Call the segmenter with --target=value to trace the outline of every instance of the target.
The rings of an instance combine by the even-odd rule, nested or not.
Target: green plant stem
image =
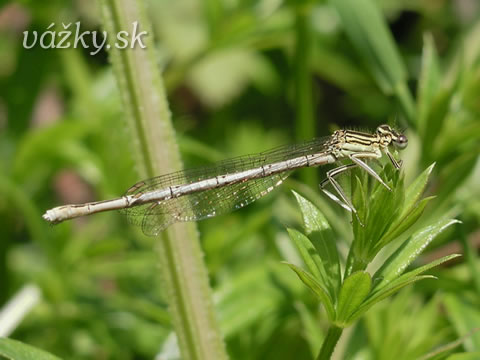
[[[359,258],[357,258],[354,254],[353,248],[351,248],[347,258],[347,261],[345,271],[344,278],[346,278],[352,274],[357,271],[365,270],[368,265],[368,262],[363,261]]]
[[[105,29],[109,35],[111,57],[124,107],[140,175],[145,178],[180,170],[181,163],[162,80],[157,68],[153,50],[153,34],[147,18],[143,1],[127,0],[101,0]],[[227,359],[224,343],[216,321],[212,302],[207,273],[198,239],[198,235],[195,224],[176,224],[161,234],[157,246],[160,257],[160,271],[164,281],[162,285],[165,291],[183,359],[198,359],[202,360],[219,359]],[[139,31],[147,31],[148,35],[142,38],[146,46],[143,50],[138,44],[132,49],[115,49],[113,36],[121,31],[128,31],[131,35],[133,24],[137,20],[139,25]]]
[[[354,263],[353,264],[351,273],[353,273],[357,271],[361,271],[366,269],[368,265],[368,263],[367,261],[363,261],[360,259],[355,259]]]
[[[296,136],[298,140],[303,140],[311,138],[315,133],[315,121],[313,101],[313,92],[311,76],[311,68],[310,63],[313,51],[313,38],[309,6],[299,6],[296,10],[296,22],[295,26],[296,40],[296,46],[294,64],[295,100],[296,112]],[[310,171],[301,171],[300,175],[303,181],[312,186],[317,183],[316,172]]]
[[[319,360],[329,360],[332,355],[336,345],[344,329],[333,325],[329,329],[323,343],[319,353],[316,359]]]

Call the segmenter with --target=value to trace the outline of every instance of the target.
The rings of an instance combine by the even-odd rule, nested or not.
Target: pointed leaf
[[[323,283],[326,288],[326,276],[320,256],[316,251],[313,245],[307,237],[298,231],[294,229],[287,229],[290,237],[296,246],[305,264],[316,279]]]
[[[382,248],[398,236],[404,232],[418,220],[427,204],[433,197],[429,197],[418,201],[418,200],[424,191],[431,173],[435,164],[435,163],[425,169],[406,190],[401,213],[397,216],[395,218],[386,234],[376,243],[375,247],[376,253]]]
[[[369,297],[351,317],[348,322],[351,322],[355,320],[359,317],[375,304],[399,291],[399,290],[408,285],[423,279],[437,279],[431,275],[418,275],[432,268],[459,256],[458,254],[451,254],[453,255],[446,256],[402,275],[396,279],[381,288],[374,289]]]
[[[342,286],[339,297],[337,308],[337,315],[336,322],[337,326],[344,327],[348,324],[350,316],[358,309],[370,292],[371,288],[371,277],[366,271],[359,271],[354,273],[345,280]]]
[[[434,197],[432,196],[423,199],[417,203],[410,213],[406,214],[400,221],[393,225],[377,244],[378,250],[379,250],[387,244],[402,234],[415,223],[422,214],[426,206]]]
[[[405,281],[422,273],[428,270],[444,263],[460,256],[462,256],[458,254],[453,254],[446,256],[431,262],[427,264],[417,268],[402,275],[388,284],[381,286],[377,286],[372,292],[372,296],[395,284],[396,284],[400,281]]]
[[[393,280],[399,277],[412,261],[416,259],[437,235],[442,232],[451,225],[460,222],[457,220],[448,219],[437,222],[436,224],[430,225],[414,233],[398,250],[393,253],[376,273],[373,278],[382,278],[377,288],[384,286]]]
[[[367,259],[369,262],[374,258],[378,251],[377,246],[385,233],[395,221],[398,218],[399,208],[398,204],[403,203],[403,181],[400,181],[393,185],[393,191],[388,191],[385,187],[380,184],[376,184],[377,190],[372,195],[369,205],[368,223],[364,230],[368,250],[368,257]]]
[[[428,182],[428,180],[435,165],[435,163],[433,163],[418,176],[413,183],[409,185],[405,192],[405,197],[402,211],[400,217],[404,217],[408,213],[409,213],[418,201],[423,193]]]
[[[0,338],[0,356],[10,360],[59,360],[61,359],[45,351],[15,340],[7,338]]]
[[[335,241],[329,236],[324,236],[325,232],[313,232],[310,236],[312,242],[318,254],[321,258],[321,262],[323,266],[325,275],[325,280],[332,298],[336,300],[341,284],[341,271],[338,252]]]
[[[285,263],[287,265],[293,270],[304,284],[317,296],[324,306],[330,321],[333,321],[335,317],[335,312],[332,301],[328,293],[316,279],[309,273],[293,264]]]
[[[443,257],[423,266],[404,274],[381,288],[374,289],[368,298],[348,320],[350,322],[354,321],[375,304],[399,291],[399,290],[408,285],[423,279],[437,279],[431,275],[419,275],[422,273],[432,268],[459,256],[458,254],[453,254],[448,256]]]
[[[360,226],[354,227],[355,240],[353,245],[356,257],[363,263],[368,264],[375,256],[381,247],[378,246],[381,239],[398,217],[398,214],[401,209],[398,204],[402,204],[404,195],[403,186],[403,179],[398,176],[398,172],[394,172],[391,166],[385,169],[380,175],[383,178],[390,178],[389,184],[394,191],[389,191],[377,181],[373,180],[373,188],[367,197],[367,202],[366,219],[364,219],[364,226]],[[386,174],[392,169],[392,177]],[[365,185],[369,183],[364,180]]]
[[[400,276],[401,279],[405,279],[409,277],[416,276],[429,270],[444,263],[461,256],[460,254],[451,254],[435,260],[429,263],[414,269]],[[377,289],[374,290],[377,291]]]
[[[307,235],[315,231],[323,231],[331,228],[322,212],[313,204],[309,201],[296,192],[292,191],[298,203],[301,210],[304,223],[304,227]]]
[[[423,279],[435,279],[435,277],[430,275],[423,275],[421,276],[414,277],[404,281],[396,281],[391,283],[390,286],[386,287],[368,299],[358,307],[356,311],[348,318],[348,322],[350,323],[356,320],[374,305],[384,299],[393,294],[397,292],[404,287],[408,285],[416,282]]]
[[[339,258],[334,235],[330,226],[322,212],[312,203],[297,193],[293,192],[301,209],[303,217],[305,229],[312,243],[321,259],[321,262],[316,261],[317,267],[319,267],[320,274],[323,276],[323,281],[329,290],[330,295],[332,299],[336,299],[341,283],[341,272]]]

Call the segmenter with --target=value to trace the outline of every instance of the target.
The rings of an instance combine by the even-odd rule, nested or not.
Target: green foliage
[[[439,304],[438,297],[433,298],[428,304],[424,304],[421,298],[416,295],[413,286],[402,291],[396,296],[375,305],[375,311],[365,312],[363,326],[370,346],[361,345],[369,356],[381,359],[394,358],[399,360],[420,359],[436,344],[442,341],[446,331],[439,318],[435,315]],[[441,352],[438,347],[435,351],[437,355]],[[415,328],[410,327],[412,323],[416,324]]]
[[[407,85],[406,69],[401,59],[390,32],[388,30],[385,21],[373,0],[331,0],[330,2],[337,11],[344,25],[347,34],[372,75],[383,92],[390,94],[393,93],[398,97],[399,101],[402,105],[404,113],[410,123],[414,121],[415,116],[412,97]]]
[[[352,317],[364,302],[369,294],[372,286],[372,280],[369,274],[364,271],[357,271],[346,278],[343,283],[338,301],[336,319],[335,324],[340,327],[344,327],[350,322]]]
[[[289,234],[310,273],[292,264],[288,264],[306,286],[313,291],[325,308],[332,327],[341,328],[349,326],[375,304],[399,291],[406,286],[423,279],[435,277],[421,274],[460,255],[453,254],[445,256],[408,272],[404,272],[435,238],[458,220],[442,220],[419,229],[400,244],[396,244],[398,248],[383,263],[373,276],[364,270],[380,250],[403,235],[418,219],[424,209],[425,199],[420,199],[432,170],[433,164],[415,179],[409,187],[404,190],[402,178],[398,176],[394,176],[391,193],[378,183],[368,187],[368,181],[361,182],[357,176],[354,191],[361,195],[353,194],[354,204],[365,225],[360,225],[358,219],[353,217],[353,231],[354,237],[349,253],[344,276],[340,271],[339,256],[335,244],[335,240],[327,221],[318,208],[295,192],[303,217],[305,231],[310,237],[290,228]],[[319,359],[327,358],[331,355],[322,349],[328,345],[326,340],[319,355]],[[329,236],[310,236],[327,232]]]
[[[478,327],[478,324],[480,320],[480,312],[476,306],[467,299],[458,298],[450,295],[444,298],[444,304],[448,310],[449,315],[457,333],[462,336],[470,334],[471,335],[464,339],[464,345],[467,351],[477,351],[480,341],[480,335]]]
[[[0,338],[0,356],[4,357],[10,360],[59,360],[59,358],[48,353],[18,341],[6,338]]]

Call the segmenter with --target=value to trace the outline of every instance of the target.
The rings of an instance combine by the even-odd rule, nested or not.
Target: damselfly
[[[320,188],[326,195],[347,210],[357,215],[356,210],[335,178],[340,174],[355,167],[360,167],[387,188],[391,190],[382,178],[365,162],[372,159],[380,159],[385,153],[395,168],[400,169],[402,161],[397,161],[389,150],[390,145],[400,149],[406,148],[408,142],[407,137],[387,125],[380,125],[373,134],[349,130],[338,130],[328,137],[320,138],[298,144],[284,146],[258,154],[228,159],[208,167],[184,170],[138,182],[128,190],[124,196],[115,199],[81,204],[66,205],[47,210],[43,217],[47,222],[56,223],[81,216],[112,210],[122,210],[128,217],[130,222],[141,226],[146,235],[156,235],[174,222],[195,221],[227,213],[243,207],[264,196],[285,180],[294,169],[331,164],[343,159],[352,161],[328,171],[326,179],[321,182]],[[332,184],[335,194],[325,189],[328,183]]]

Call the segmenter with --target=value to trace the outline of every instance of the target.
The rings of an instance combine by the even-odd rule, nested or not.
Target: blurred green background
[[[341,341],[336,357],[347,359],[413,359],[463,336],[480,324],[480,283],[477,254],[480,243],[480,60],[480,3],[475,0],[369,1],[381,17],[342,8],[349,1],[151,0],[147,4],[156,42],[155,55],[165,83],[172,117],[185,167],[197,166],[234,156],[263,151],[278,145],[326,135],[339,128],[373,129],[386,122],[406,129],[410,146],[401,154],[407,183],[433,162],[437,162],[427,195],[437,195],[425,212],[425,218],[456,217],[464,224],[443,234],[423,256],[423,262],[454,252],[465,252],[460,261],[435,270],[439,280],[423,282],[372,309]],[[117,213],[105,213],[51,227],[40,218],[46,209],[62,204],[99,200],[120,196],[139,179],[136,174],[124,112],[106,50],[91,55],[92,48],[47,49],[23,47],[24,31],[43,33],[53,22],[58,32],[63,24],[79,22],[82,31],[103,31],[97,1],[23,1],[1,3],[0,17],[0,305],[4,305],[28,284],[41,294],[30,311],[10,330],[0,328],[1,333],[69,359],[174,359],[179,357],[158,272],[153,239],[144,236]],[[231,359],[313,359],[322,340],[326,314],[281,260],[295,261],[298,256],[289,240],[284,226],[298,226],[301,219],[289,189],[293,188],[321,206],[338,235],[340,249],[346,249],[351,238],[349,214],[319,194],[318,185],[326,169],[309,169],[298,173],[272,194],[243,210],[198,223],[220,325]],[[465,338],[450,350],[455,353],[480,351],[480,334]],[[372,15],[371,43],[360,42],[358,23]],[[374,26],[386,23],[389,37],[378,37]]]

